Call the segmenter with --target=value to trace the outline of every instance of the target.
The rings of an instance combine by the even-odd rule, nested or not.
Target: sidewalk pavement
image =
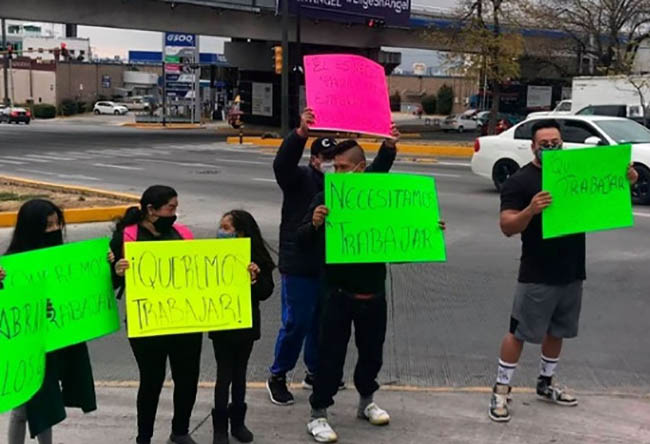
[[[392,415],[392,423],[386,427],[376,427],[355,418],[357,395],[353,388],[337,394],[336,403],[330,410],[330,421],[338,434],[340,443],[406,444],[411,443],[423,444],[526,443],[532,444],[553,443],[650,443],[650,398],[624,396],[613,394],[579,394],[580,406],[571,408],[552,405],[537,400],[528,389],[514,394],[512,422],[505,424],[492,423],[487,417],[488,389],[459,390],[449,389],[394,389],[388,388],[377,393],[375,400]],[[54,428],[54,444],[106,444],[135,442],[135,410],[136,386],[131,383],[122,385],[115,383],[98,386],[97,390],[99,410],[86,416],[70,409],[68,419]],[[296,404],[289,407],[280,407],[270,404],[266,391],[261,384],[253,384],[248,393],[249,413],[247,424],[255,434],[255,442],[259,444],[276,443],[288,444],[309,443],[313,441],[306,431],[306,423],[309,415],[308,392],[295,388]],[[202,384],[192,418],[192,435],[198,444],[211,444],[212,427],[209,415],[212,404],[212,389]],[[171,389],[166,386],[161,397],[153,444],[166,443],[171,423]],[[6,437],[9,413],[0,416],[0,443]]]

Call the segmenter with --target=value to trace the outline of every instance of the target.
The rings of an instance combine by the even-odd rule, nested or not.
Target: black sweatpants
[[[247,367],[254,343],[253,339],[243,339],[239,340],[230,338],[225,339],[213,339],[213,348],[217,366],[217,374],[214,395],[214,406],[215,410],[222,412],[226,410],[228,404],[230,391],[232,391],[232,404],[238,406],[245,404]]]
[[[138,443],[148,443],[153,436],[154,424],[160,395],[166,375],[166,362],[169,357],[172,377],[174,384],[173,399],[174,411],[172,423],[172,433],[176,435],[184,435],[188,433],[191,414],[196,399],[200,367],[200,356],[203,335],[199,332],[189,334],[182,334],[129,339],[140,372],[140,383],[137,398]]]
[[[387,307],[384,293],[377,294],[370,299],[358,299],[353,295],[340,289],[333,289],[329,293],[323,309],[319,349],[320,360],[314,383],[314,389],[309,401],[313,409],[324,409],[334,404],[333,398],[337,393],[339,384],[342,378],[348,343],[351,335],[352,323],[355,330],[355,341],[358,351],[358,359],[354,374],[355,387],[361,396],[366,397],[370,396],[380,388],[376,380],[383,363],[383,346],[386,332],[387,314]]]

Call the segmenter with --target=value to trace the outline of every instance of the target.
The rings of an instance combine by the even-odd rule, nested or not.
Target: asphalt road
[[[519,256],[519,239],[506,239],[497,228],[498,196],[488,182],[471,174],[467,161],[450,160],[432,164],[398,162],[393,170],[436,176],[443,216],[447,223],[448,263],[391,266],[390,317],[381,382],[427,386],[484,386],[493,384],[499,342],[507,328]],[[213,236],[220,214],[238,206],[254,213],[271,245],[277,245],[281,195],[273,179],[271,150],[225,145],[207,131],[146,131],[113,127],[41,124],[36,122],[28,127],[0,125],[0,173],[65,183],[73,183],[139,194],[146,186],[156,183],[170,184],[179,190],[181,219],[195,230],[199,237]],[[636,208],[636,228],[588,235],[588,279],[586,283],[580,337],[566,343],[558,374],[567,385],[583,390],[646,393],[650,390],[650,336],[648,329],[650,306],[647,301],[650,221],[650,208]],[[90,344],[96,379],[114,381],[137,380],[137,370],[123,332]],[[280,313],[280,299],[277,291],[263,306],[263,338],[256,345],[251,361],[249,381],[262,381],[271,362]],[[538,368],[539,349],[528,346],[513,383],[520,385],[532,385]],[[69,227],[69,239],[74,240],[108,234],[108,224]],[[208,339],[204,343],[202,381],[213,381],[215,364]],[[351,379],[355,348],[351,345],[346,376]],[[0,248],[6,245],[10,231],[1,230]],[[302,378],[302,365],[298,367],[294,379]]]

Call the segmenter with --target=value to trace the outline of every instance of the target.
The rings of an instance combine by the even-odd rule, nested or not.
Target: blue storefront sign
[[[165,46],[180,47],[197,47],[196,40],[197,38],[195,34],[186,33],[166,32],[165,35]]]
[[[103,75],[102,78],[102,87],[106,89],[112,88],[111,87],[111,77],[108,75]]]
[[[289,9],[290,13],[316,18],[351,23],[366,23],[371,20],[382,21],[387,25],[402,26],[408,26],[410,17],[411,1],[407,0],[278,0],[278,11],[282,10],[280,1],[289,1]]]

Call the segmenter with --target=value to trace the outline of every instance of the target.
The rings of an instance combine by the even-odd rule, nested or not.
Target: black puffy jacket
[[[283,142],[276,155],[273,166],[276,180],[283,192],[283,198],[280,234],[279,270],[283,274],[317,277],[320,273],[322,259],[318,253],[304,250],[298,245],[297,231],[315,196],[324,190],[324,174],[310,166],[299,166],[302,157],[307,139],[300,136],[294,130]],[[376,172],[388,172],[392,166],[396,156],[396,150],[383,144],[369,169]]]

